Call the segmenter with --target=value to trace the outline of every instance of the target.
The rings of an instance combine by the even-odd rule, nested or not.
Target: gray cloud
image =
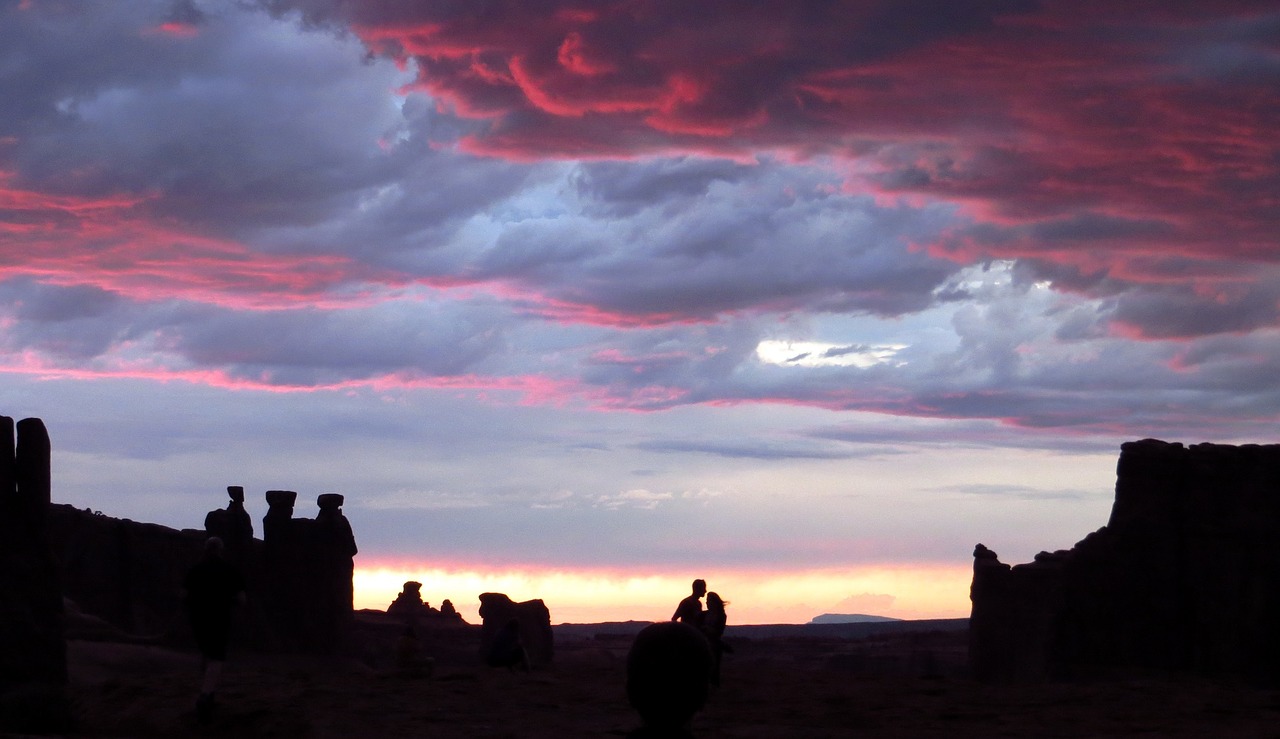
[[[934,116],[1002,133],[1012,124],[1003,98],[939,99],[938,106],[881,111],[871,133],[913,121],[911,142],[832,136],[831,105],[806,92],[806,124],[745,86],[754,67],[733,70],[742,98],[707,99],[687,120],[729,121],[753,106],[779,116],[759,124],[771,145],[745,155],[751,132],[715,144],[710,134],[643,132],[590,113],[564,121],[531,111],[468,119],[457,106],[508,104],[498,89],[460,100],[399,87],[420,73],[371,54],[349,30],[319,23],[336,12],[474,13],[478,7],[323,4],[302,18],[274,3],[276,17],[241,4],[143,2],[0,5],[0,327],[0,413],[45,417],[55,438],[60,498],[116,514],[196,526],[227,485],[350,493],[350,513],[371,553],[495,563],[688,565],[690,541],[708,566],[837,566],[869,561],[965,561],[979,530],[1016,531],[1020,543],[1068,540],[1099,524],[1085,484],[999,474],[1023,456],[1102,465],[1104,478],[1121,441],[1146,435],[1192,442],[1269,440],[1280,405],[1280,351],[1274,330],[1280,286],[1264,228],[1237,232],[1191,208],[1110,208],[1086,174],[1119,188],[1147,186],[1141,161],[1086,172],[977,140],[964,152],[928,138]],[[883,23],[907,29],[903,38],[833,34],[829,42],[879,60],[964,29],[991,29],[989,9],[970,4],[928,13],[889,8]],[[1234,51],[1226,32],[1222,44],[1185,46],[1216,80],[1266,68],[1251,45]],[[931,459],[995,450],[989,463],[946,487],[902,480]],[[587,132],[604,160],[551,159],[544,154]],[[1227,174],[1218,192],[1240,190],[1248,206],[1272,181]],[[807,362],[775,362],[760,354],[761,341],[793,342]],[[890,360],[859,365],[834,361],[872,347],[893,347]],[[545,151],[515,147],[509,134],[551,134]],[[1098,120],[1129,121],[1123,100],[1098,103]],[[894,89],[894,76],[866,76],[859,94]],[[1045,180],[1079,188],[1068,199],[1046,198]],[[808,56],[759,71],[770,85]],[[467,382],[405,386],[394,379],[464,378]],[[434,62],[460,76],[477,58]],[[1045,520],[1019,519],[1033,500]]]

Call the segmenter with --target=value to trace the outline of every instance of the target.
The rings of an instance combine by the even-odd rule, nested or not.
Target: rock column
[[[66,695],[67,670],[63,623],[63,605],[56,564],[48,540],[47,521],[51,495],[50,441],[42,420],[28,417],[15,425],[12,418],[0,416],[0,728],[23,732],[62,731],[70,721]]]

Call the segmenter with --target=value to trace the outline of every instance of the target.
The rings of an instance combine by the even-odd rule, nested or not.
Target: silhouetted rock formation
[[[1122,444],[1110,522],[1066,551],[1038,554],[1034,562],[1010,567],[980,543],[975,550],[970,637],[970,669],[978,679],[1011,681],[1075,675],[1116,668],[1173,669],[1274,681],[1280,679],[1280,509],[1280,445],[1184,445],[1150,439]]]
[[[296,491],[268,490],[265,494],[268,510],[263,519],[263,571],[261,575],[266,595],[264,606],[279,648],[284,651],[300,651],[306,641],[299,627],[305,616],[307,578],[304,576],[307,560],[303,536],[300,530],[302,524],[292,519],[297,495]]]
[[[479,614],[482,620],[481,641],[482,657],[487,660],[503,630],[512,620],[518,622],[519,638],[528,656],[529,667],[545,666],[553,660],[554,638],[550,623],[550,613],[542,600],[538,599],[515,603],[507,595],[498,593],[485,593],[478,596],[481,603]]]
[[[309,599],[313,605],[311,623],[314,627],[312,647],[314,651],[339,651],[345,646],[350,634],[353,617],[353,587],[354,557],[358,551],[349,521],[340,510],[345,498],[336,492],[318,495],[317,504],[320,510],[309,531],[311,590]]]
[[[94,615],[131,634],[173,640],[183,632],[185,620],[177,595],[185,570],[199,559],[205,537],[202,531],[189,529],[180,531],[159,525],[115,518],[55,503],[50,509],[50,536],[58,562],[63,593],[85,613]]]
[[[215,509],[207,514],[204,521],[204,527],[207,535],[219,537],[224,542],[226,559],[239,565],[248,557],[253,535],[252,521],[244,506],[244,489],[240,486],[228,486],[227,490],[230,501],[225,509]]]
[[[412,581],[406,581],[403,585],[402,590],[387,608],[386,613],[409,625],[415,624],[422,619],[440,617],[440,611],[430,607],[429,603],[424,601],[421,594],[422,582]]]
[[[272,489],[265,494],[269,509],[263,520],[263,576],[268,614],[282,650],[312,653],[334,653],[347,649],[353,618],[353,558],[357,551],[351,525],[341,511],[343,495],[330,493],[317,496],[319,511],[316,519],[292,518],[297,492]]]
[[[51,490],[49,437],[41,419],[25,418],[15,425],[12,418],[0,416],[0,728],[26,732],[58,731],[67,727],[70,715],[66,694],[67,672],[62,600],[56,564],[49,546],[47,524]]]
[[[627,657],[626,666],[626,690],[629,702],[640,715],[644,728],[632,736],[674,737],[687,735],[687,725],[707,701],[712,663],[711,648],[706,638],[696,629],[684,623],[672,622],[659,622],[646,627],[637,634]]]
[[[414,581],[407,581],[402,585],[402,590],[387,608],[386,613],[406,625],[413,626],[421,624],[433,627],[444,626],[465,625],[465,622],[455,608],[450,600],[445,599],[438,610],[423,600],[421,593],[422,582]]]
[[[174,644],[186,643],[190,636],[177,594],[186,570],[200,559],[206,537],[217,534],[226,544],[226,556],[240,567],[246,579],[248,603],[236,613],[235,645],[254,649],[311,653],[330,653],[346,649],[352,620],[352,578],[355,544],[350,524],[340,510],[341,496],[326,495],[317,519],[293,518],[294,491],[267,491],[269,509],[263,520],[264,541],[252,538],[252,524],[243,502],[243,488],[232,486],[227,488],[231,501],[227,508],[211,511],[205,518],[207,530],[175,530],[160,525],[115,518],[65,505],[51,505],[50,530],[64,594],[84,613],[101,619],[128,634]]]

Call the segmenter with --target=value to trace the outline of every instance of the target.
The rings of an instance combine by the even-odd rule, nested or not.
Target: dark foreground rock
[[[1171,670],[1273,683],[1280,682],[1280,487],[1280,445],[1184,445],[1149,439],[1123,444],[1118,466],[1115,499],[1108,524],[1065,551],[1040,553],[1032,563],[1010,566],[999,561],[995,552],[980,544],[975,549],[971,623],[971,667],[976,678],[997,681],[1021,681],[1100,674],[1120,670]]]
[[[0,416],[0,730],[52,732],[67,726],[70,717],[65,690],[67,674],[62,595],[57,570],[48,535],[48,511],[50,503],[50,442],[41,419],[28,418],[15,423],[12,418]]]

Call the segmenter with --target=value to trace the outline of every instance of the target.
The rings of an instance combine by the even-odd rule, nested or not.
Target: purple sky
[[[965,568],[978,540],[1015,562],[1072,543],[1106,522],[1120,442],[1149,436],[1184,442],[1273,442],[1280,396],[1280,15],[1273,2],[663,1],[434,2],[263,0],[257,3],[0,0],[0,414],[44,417],[55,445],[55,499],[125,517],[196,528],[230,483],[245,485],[256,518],[266,488],[344,492],[366,563],[397,560],[458,569],[551,568],[715,577],[715,572],[833,572],[880,565]],[[816,614],[850,597],[904,596],[851,590],[811,604]]]

